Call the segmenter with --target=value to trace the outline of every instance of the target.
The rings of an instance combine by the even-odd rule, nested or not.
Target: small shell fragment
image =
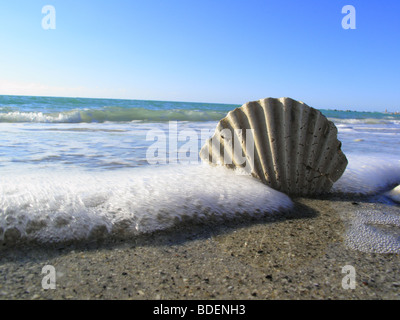
[[[390,191],[385,194],[394,201],[398,203],[400,203],[400,185]]]

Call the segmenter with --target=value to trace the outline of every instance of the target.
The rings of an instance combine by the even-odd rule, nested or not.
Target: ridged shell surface
[[[200,151],[200,156],[202,160],[215,165],[223,165],[240,171],[244,169],[250,174],[269,186],[275,189],[291,195],[314,195],[327,192],[343,173],[348,163],[345,155],[341,150],[341,143],[337,138],[337,127],[319,111],[291,98],[269,98],[246,103],[241,107],[229,112],[218,124],[213,137],[207,141]]]

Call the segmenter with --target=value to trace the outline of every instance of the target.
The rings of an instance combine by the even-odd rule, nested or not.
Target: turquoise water
[[[84,168],[90,170],[105,170],[148,165],[146,151],[154,144],[154,140],[149,139],[149,131],[160,130],[168,136],[170,121],[177,121],[177,133],[193,130],[197,133],[198,139],[196,147],[200,149],[206,138],[212,134],[218,121],[239,105],[203,103],[105,99],[63,98],[11,96],[0,96],[0,168],[37,170],[45,168]],[[376,112],[365,112],[320,110],[338,126],[339,138],[343,144],[343,149],[346,153],[365,154],[373,154],[381,156],[400,157],[400,116]],[[167,151],[169,151],[169,139],[165,138]],[[178,147],[184,143],[178,141]]]
[[[158,101],[38,97],[0,96],[0,241],[8,238],[7,233],[18,234],[25,238],[43,241],[59,241],[86,238],[99,230],[110,232],[146,232],[165,228],[189,215],[201,219],[232,216],[243,211],[252,213],[277,211],[290,208],[292,202],[288,197],[261,184],[250,177],[232,176],[232,172],[218,171],[201,164],[198,153],[205,140],[212,135],[219,120],[239,105]],[[321,110],[337,126],[342,148],[350,162],[344,175],[334,186],[335,191],[354,193],[362,192],[370,194],[380,192],[390,185],[400,184],[400,115],[372,112]]]
[[[16,123],[21,122],[50,123],[92,123],[115,122],[146,121],[167,121],[171,120],[188,121],[217,121],[223,117],[229,110],[239,106],[233,105],[202,103],[177,102],[157,101],[129,100],[105,99],[63,98],[37,97],[7,96],[0,96],[0,122]]]
[[[219,121],[229,111],[241,105],[206,103],[178,102],[110,99],[69,98],[55,97],[4,96],[0,96],[0,122],[7,122],[11,123],[24,122],[47,123],[100,123],[109,121],[113,122],[146,121],[167,121],[171,120],[188,121]],[[341,123],[351,122],[376,124],[380,123],[391,124],[400,124],[400,114],[390,114],[378,112],[364,112],[329,110],[321,109],[322,113],[329,118],[337,119]]]

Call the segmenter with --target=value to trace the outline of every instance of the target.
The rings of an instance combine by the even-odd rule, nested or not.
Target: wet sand
[[[181,224],[173,229],[137,237],[108,238],[97,242],[43,246],[31,244],[10,247],[3,243],[0,252],[0,299],[179,299],[244,299],[400,299],[400,254],[383,254],[365,253],[349,249],[345,246],[346,220],[355,210],[382,207],[363,198],[344,199],[332,197],[324,200],[299,198],[294,200],[297,207],[289,213],[277,214],[256,220],[248,218],[215,225]],[[55,290],[43,290],[41,283],[44,276],[41,272],[45,264],[54,266],[57,274]],[[352,265],[356,271],[356,289],[346,289],[342,288],[342,268],[346,265]]]

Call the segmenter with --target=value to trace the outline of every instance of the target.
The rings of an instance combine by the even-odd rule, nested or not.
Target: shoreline
[[[134,237],[108,238],[95,242],[42,246],[30,244],[0,249],[0,299],[122,299],[159,299],[163,300],[212,299],[246,300],[255,299],[400,299],[400,254],[386,254],[368,253],[352,250],[345,246],[345,236],[347,225],[346,217],[360,209],[373,209],[377,207],[376,203],[368,202],[365,197],[342,198],[330,197],[326,199],[294,198],[295,209],[288,213],[268,216],[262,219],[235,220],[222,224],[190,225],[183,223],[171,229]],[[55,291],[42,289],[41,282],[44,276],[41,272],[45,265],[53,265],[57,274]],[[350,264],[356,269],[356,289],[342,289],[342,267]]]

